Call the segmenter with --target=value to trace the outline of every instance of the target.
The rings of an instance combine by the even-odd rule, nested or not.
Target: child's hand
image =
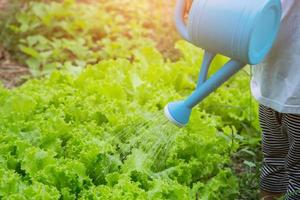
[[[189,13],[190,9],[192,5],[193,0],[186,0],[185,12],[184,16],[187,17]]]
[[[185,5],[184,14],[183,16],[185,20],[187,20],[190,12],[190,10],[192,6],[193,0],[184,0],[186,1]]]

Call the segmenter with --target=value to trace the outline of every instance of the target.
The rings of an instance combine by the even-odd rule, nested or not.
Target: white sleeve
[[[281,21],[284,19],[292,7],[294,3],[294,0],[281,0],[282,8],[282,14]]]

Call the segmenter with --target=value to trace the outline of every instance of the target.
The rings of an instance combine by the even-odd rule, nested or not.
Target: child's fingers
[[[184,15],[185,18],[187,18],[192,4],[193,0],[186,0],[185,10]]]
[[[188,14],[192,4],[193,0],[186,0],[185,13]]]

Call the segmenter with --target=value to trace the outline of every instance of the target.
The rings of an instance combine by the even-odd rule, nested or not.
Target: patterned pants
[[[265,191],[277,193],[286,193],[286,199],[291,200],[300,200],[300,115],[279,113],[270,108],[260,105],[259,111],[260,123],[263,135],[262,144],[264,158],[260,181],[261,189]]]

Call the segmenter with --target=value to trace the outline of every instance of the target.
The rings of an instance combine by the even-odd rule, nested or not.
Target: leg
[[[290,148],[288,153],[286,167],[289,181],[287,193],[287,199],[290,200],[299,200],[300,198],[300,115],[298,115],[286,114],[284,118],[284,122],[287,128],[288,135]]]
[[[286,192],[288,183],[287,174],[285,168],[285,162],[289,147],[288,139],[287,136],[282,129],[281,120],[282,115],[270,108],[261,105],[259,109],[260,127],[261,125],[262,133],[263,137],[262,138],[263,162],[263,166],[261,172],[261,179],[260,183],[261,189],[261,199],[271,200],[276,199],[281,196]]]

